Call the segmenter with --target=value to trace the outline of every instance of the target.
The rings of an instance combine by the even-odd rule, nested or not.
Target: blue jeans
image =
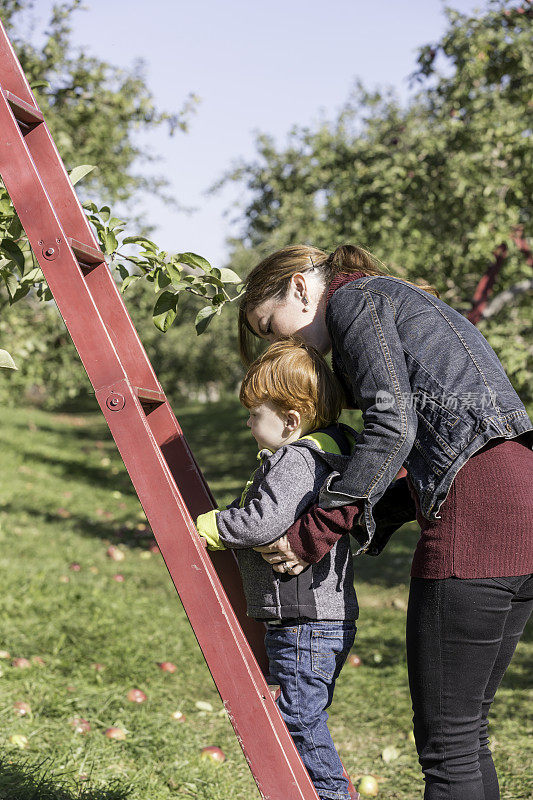
[[[280,696],[276,702],[297,749],[321,800],[349,800],[348,781],[343,775],[343,767],[327,726],[328,715],[325,709],[331,705],[335,683],[355,640],[356,626],[352,621],[319,621],[297,622],[284,620],[282,625],[269,625],[265,637],[265,646],[269,661],[270,675],[280,686]]]

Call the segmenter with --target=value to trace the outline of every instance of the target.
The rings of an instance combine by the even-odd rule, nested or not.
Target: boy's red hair
[[[296,337],[289,337],[271,344],[264,353],[251,364],[243,380],[240,391],[240,402],[249,409],[269,401],[276,405],[284,412],[292,410],[298,411],[309,423],[312,429],[322,428],[337,420],[345,403],[342,387],[324,359],[315,348],[306,344]]]

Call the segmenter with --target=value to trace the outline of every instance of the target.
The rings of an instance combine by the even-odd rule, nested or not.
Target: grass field
[[[159,800],[176,797],[193,797],[205,800],[256,800],[258,793],[210,675],[160,555],[150,551],[145,518],[100,412],[77,414],[53,414],[24,409],[3,409],[0,433],[0,528],[2,577],[0,647],[4,658],[0,662],[0,800]],[[330,715],[330,727],[344,763],[352,776],[370,772],[380,778],[380,797],[407,800],[423,797],[423,785],[414,747],[410,739],[411,717],[404,652],[404,628],[410,560],[418,528],[404,529],[379,558],[359,557],[354,565],[361,612],[354,651],[363,659],[360,668],[345,667],[340,677]],[[182,408],[177,415],[220,504],[237,495],[254,462],[255,449],[236,400],[213,405]],[[533,786],[528,774],[533,757],[526,716],[533,633],[530,625],[500,689],[492,714],[492,742],[504,800],[532,798]],[[228,755],[225,764],[215,764],[198,757],[201,747],[215,743]],[[102,733],[111,726],[122,726],[128,733],[125,741],[110,741]],[[85,735],[75,732],[70,722],[75,716],[88,720],[92,729]],[[144,691],[148,698],[142,705],[127,701],[127,693],[132,687]],[[126,557],[115,563],[105,553],[115,543]],[[16,716],[13,703],[26,701],[32,710],[24,716]],[[399,757],[387,764],[380,754],[393,744]],[[176,673],[161,672],[156,662],[176,663]],[[15,735],[25,736],[28,744],[23,750],[9,740]],[[30,667],[18,668],[11,663],[20,656],[29,660]],[[177,709],[186,716],[180,723],[170,716]],[[197,701],[211,703],[212,711],[198,709]]]

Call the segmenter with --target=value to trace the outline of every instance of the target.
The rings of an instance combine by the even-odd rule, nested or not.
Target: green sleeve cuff
[[[218,510],[214,509],[199,516],[196,521],[196,527],[200,536],[206,540],[209,550],[223,550],[227,548],[224,545],[220,540],[216,519],[216,517]]]

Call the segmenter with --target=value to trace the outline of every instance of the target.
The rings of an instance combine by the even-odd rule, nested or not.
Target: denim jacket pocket
[[[328,680],[332,679],[336,670],[340,671],[355,640],[356,628],[355,623],[341,629],[319,630],[313,630],[311,634],[311,667],[313,672]]]

